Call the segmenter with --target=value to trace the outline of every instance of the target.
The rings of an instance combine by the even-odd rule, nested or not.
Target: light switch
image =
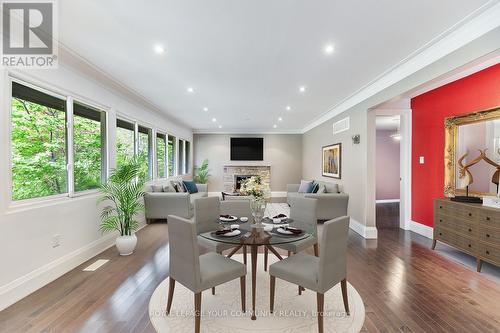
[[[424,164],[424,156],[420,156],[419,158],[419,162],[420,164]]]

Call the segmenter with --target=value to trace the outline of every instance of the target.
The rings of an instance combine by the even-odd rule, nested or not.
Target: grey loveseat
[[[317,220],[328,220],[347,215],[349,197],[348,193],[344,193],[339,190],[338,184],[331,183],[323,181],[314,181],[317,183],[324,186],[326,193],[300,193],[298,192],[300,184],[287,184],[287,202],[289,203],[294,200],[290,198],[300,197],[313,198],[318,200],[317,205]]]
[[[146,187],[146,192],[144,198],[146,220],[149,224],[150,220],[159,219],[167,219],[167,215],[174,215],[189,219],[193,216],[193,204],[196,199],[208,196],[208,189],[207,184],[196,184],[198,189],[198,193],[177,193],[168,185],[163,186],[164,191],[152,191],[158,188],[158,185]]]

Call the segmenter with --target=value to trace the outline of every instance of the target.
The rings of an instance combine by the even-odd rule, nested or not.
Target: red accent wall
[[[418,96],[411,100],[412,114],[412,220],[428,226],[433,226],[433,198],[443,197],[444,177],[444,119],[450,116],[488,109],[500,106],[500,63],[481,71]],[[425,160],[424,164],[419,164],[419,156],[424,156]]]

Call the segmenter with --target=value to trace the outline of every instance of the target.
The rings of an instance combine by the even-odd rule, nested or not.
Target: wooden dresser
[[[434,199],[434,236],[432,250],[436,245],[436,241],[440,241],[456,248],[477,258],[477,272],[481,270],[482,261],[486,261],[495,265],[500,266],[500,209],[486,207],[479,204],[474,204],[454,202],[447,199]]]

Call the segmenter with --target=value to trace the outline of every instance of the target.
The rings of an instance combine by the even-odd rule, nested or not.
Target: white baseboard
[[[285,191],[272,191],[271,193],[271,197],[287,197],[287,192]],[[208,192],[208,196],[213,197],[211,196],[216,196],[221,197],[221,191],[217,192]]]
[[[349,227],[354,231],[366,239],[377,239],[377,228],[375,227],[368,227],[364,225],[352,218],[350,218],[350,220]]]
[[[400,202],[400,199],[379,199],[381,200],[376,200],[376,203],[393,203]]]
[[[34,270],[27,274],[7,284],[0,287],[0,311],[6,308],[58,278],[95,256],[114,245],[115,243],[116,234],[109,234],[51,262]],[[142,229],[145,225],[144,223],[138,230]]]
[[[410,221],[410,230],[421,235],[430,239],[433,239],[433,228],[420,223],[414,221]]]

